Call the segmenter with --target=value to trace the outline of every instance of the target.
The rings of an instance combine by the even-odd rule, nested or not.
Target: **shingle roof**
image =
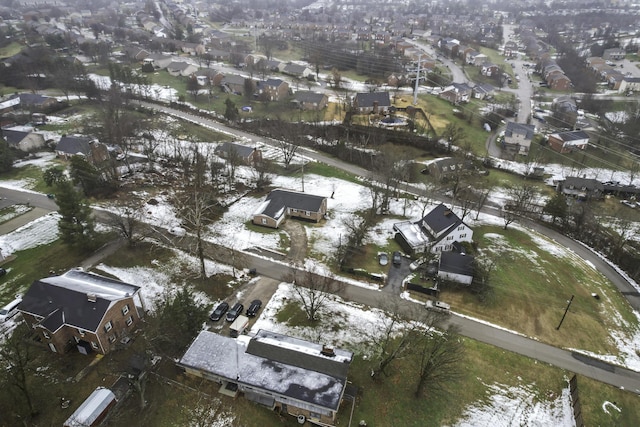
[[[584,131],[569,131],[565,132],[562,132],[551,135],[561,140],[566,142],[586,139],[588,140],[589,139],[589,135]]]
[[[2,134],[8,145],[12,146],[16,146],[30,133],[28,132],[13,130],[3,129]]]
[[[36,280],[25,294],[19,307],[20,310],[43,318],[41,325],[53,332],[64,324],[84,329],[88,331],[96,331],[104,315],[113,302],[132,296],[139,291],[140,287],[98,275],[78,270],[71,270],[62,275]],[[95,295],[95,302],[91,302],[88,298],[88,294]]]
[[[366,93],[358,93],[355,98],[355,102],[359,108],[366,108],[373,107],[376,101],[379,107],[387,107],[391,105],[390,101],[389,92],[368,92]]]
[[[326,197],[322,196],[313,195],[292,190],[280,189],[275,189],[270,192],[261,208],[261,212],[256,212],[256,214],[262,214],[274,218],[279,218],[284,212],[284,208],[291,208],[304,211],[315,212],[319,211]]]
[[[80,153],[87,155],[89,154],[91,150],[89,144],[91,140],[89,137],[81,136],[63,136],[58,143],[56,147],[56,151],[61,151],[68,154],[74,155]]]
[[[309,103],[320,103],[326,95],[319,93],[308,91],[299,91],[295,93],[295,99],[300,102]]]
[[[465,255],[454,252],[442,252],[439,265],[439,270],[445,272],[462,275],[473,276],[474,269],[473,268],[473,264],[474,258],[469,255]]]
[[[460,219],[452,210],[441,203],[431,211],[422,219],[434,232],[438,234],[442,231],[462,222]]]
[[[215,152],[220,154],[227,155],[233,150],[235,153],[243,158],[248,158],[255,149],[255,148],[238,144],[228,142],[224,142],[216,147]]]
[[[525,139],[530,140],[532,139],[535,132],[535,126],[521,123],[511,122],[507,122],[505,133],[505,137],[511,137],[514,133],[519,134],[525,135]]]

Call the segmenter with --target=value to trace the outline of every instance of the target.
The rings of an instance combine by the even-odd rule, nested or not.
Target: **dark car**
[[[8,272],[5,269],[0,267],[0,277],[5,275]]]
[[[229,309],[229,304],[226,302],[221,302],[214,310],[210,316],[211,321],[217,321],[221,319]]]
[[[401,264],[401,256],[400,252],[396,251],[393,253],[392,260],[393,264],[396,266],[402,265]]]
[[[257,299],[252,301],[249,307],[246,312],[246,316],[252,317],[256,316],[257,313],[261,307],[262,303],[260,300]]]
[[[226,317],[226,321],[231,322],[232,322],[243,312],[244,308],[244,307],[241,303],[237,303],[227,312]]]

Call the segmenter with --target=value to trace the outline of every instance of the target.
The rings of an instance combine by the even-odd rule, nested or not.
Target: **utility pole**
[[[568,302],[567,306],[559,324],[556,328],[556,330],[559,330],[564,320],[569,309],[573,299],[574,299],[574,295],[573,294]]]
[[[418,64],[417,69],[415,86],[414,90],[414,94],[413,105],[417,105],[417,100],[419,81],[420,75],[421,55],[422,57],[421,53],[418,57]]]

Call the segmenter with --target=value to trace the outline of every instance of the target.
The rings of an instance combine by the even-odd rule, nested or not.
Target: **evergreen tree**
[[[225,107],[226,105],[224,116],[226,119],[233,122],[237,120],[239,116],[239,112],[238,109],[235,104],[231,99],[227,98],[225,101]]]
[[[99,172],[97,169],[82,156],[72,156],[70,164],[70,173],[73,183],[81,186],[85,195],[89,196],[94,194],[101,189],[102,185]]]
[[[3,139],[0,130],[0,173],[8,172],[13,168],[14,154],[12,150],[9,146],[7,142]]]
[[[556,220],[560,219],[562,224],[566,220],[568,211],[568,205],[565,196],[561,192],[557,192],[551,199],[549,199],[543,209],[543,212],[547,214],[552,216],[552,221],[555,225]]]
[[[86,248],[91,245],[94,234],[94,223],[91,214],[91,208],[79,192],[75,189],[70,181],[65,180],[59,183],[55,195],[61,217],[58,224],[61,239],[67,245],[80,248]]]

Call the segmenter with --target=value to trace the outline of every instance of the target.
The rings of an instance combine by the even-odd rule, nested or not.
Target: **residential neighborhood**
[[[287,1],[278,3],[175,0],[108,2],[0,0],[0,367],[0,425],[84,425],[317,426],[636,425],[640,423],[640,205],[638,120],[640,7],[630,2],[394,2]]]

